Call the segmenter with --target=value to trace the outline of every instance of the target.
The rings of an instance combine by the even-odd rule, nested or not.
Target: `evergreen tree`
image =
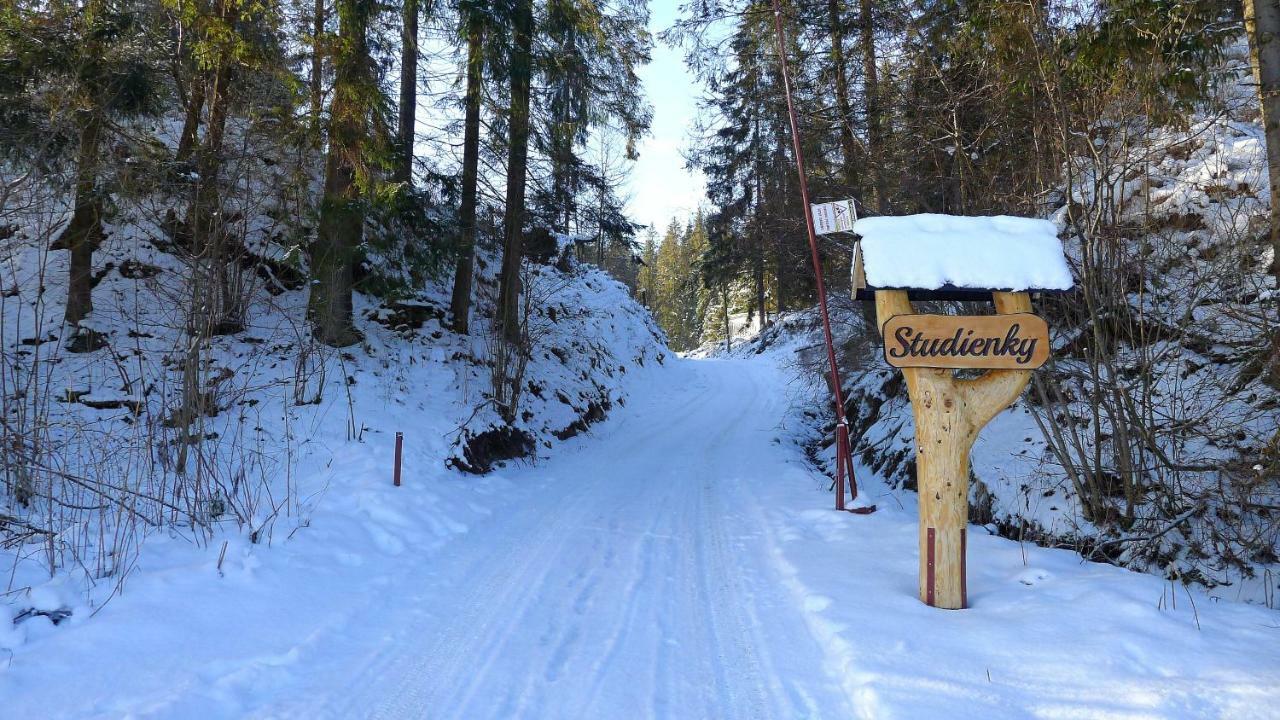
[[[519,342],[522,334],[519,301],[521,290],[520,276],[524,242],[529,140],[533,34],[535,30],[532,0],[514,0],[512,19],[512,43],[508,65],[510,94],[508,157],[506,172],[507,178],[503,234],[503,255],[499,281],[500,285],[496,322],[504,339],[513,346]]]
[[[0,9],[0,141],[9,156],[31,163],[68,162],[74,166],[73,216],[50,248],[68,250],[70,255],[65,321],[76,329],[92,310],[92,255],[103,239],[103,225],[109,191],[106,175],[111,171],[104,150],[120,130],[117,121],[160,112],[165,96],[158,78],[160,59],[146,32],[150,7],[140,0],[88,0],[82,3],[59,0],[55,2],[10,2]]]
[[[626,159],[634,161],[636,141],[649,127],[651,113],[636,75],[637,67],[649,60],[650,39],[646,26],[649,14],[643,5],[608,6],[593,0],[549,0],[542,29],[545,39],[538,52],[538,68],[545,87],[536,99],[536,144],[548,165],[548,178],[537,184],[532,201],[533,211],[540,221],[559,230],[595,236],[607,234],[612,241],[630,242],[636,228],[625,219],[615,192],[619,178],[614,174],[607,145],[615,141],[623,147]],[[601,145],[598,164],[583,155],[594,132]],[[597,243],[597,261],[603,258],[606,245]],[[593,195],[596,202],[588,204],[578,202],[585,195]]]
[[[654,302],[657,296],[657,256],[659,243],[656,229],[651,226],[646,230],[645,238],[642,243],[639,256],[641,268],[639,272],[638,285],[642,302],[652,310]]]
[[[352,319],[352,301],[358,248],[364,236],[365,206],[375,185],[380,162],[385,162],[387,106],[370,49],[370,25],[375,19],[378,6],[373,0],[337,0],[335,5],[340,25],[333,52],[334,84],[329,112],[328,149],[318,231],[310,250],[312,274],[308,311],[317,340],[338,347],[356,343],[360,338]]]
[[[480,3],[472,0],[464,0],[458,7],[465,43],[465,83],[463,153],[461,200],[459,219],[461,240],[452,291],[450,311],[454,330],[464,334],[468,332],[475,258],[476,222],[478,199],[478,174],[480,150],[480,126],[481,98],[485,79],[484,40],[489,19]]]
[[[189,330],[196,335],[223,334],[244,329],[244,299],[230,266],[244,254],[236,249],[225,222],[223,167],[227,159],[225,144],[228,120],[235,113],[246,114],[255,102],[276,105],[269,113],[277,120],[291,117],[293,106],[285,58],[277,36],[282,23],[278,5],[251,0],[220,0],[211,4],[164,1],[186,38],[182,57],[190,63],[189,72],[178,77],[189,82],[184,95],[189,99],[176,159],[183,162],[185,154],[195,151],[195,176],[185,231],[190,235],[189,251],[202,277],[192,277],[193,305],[204,309],[192,316]]]

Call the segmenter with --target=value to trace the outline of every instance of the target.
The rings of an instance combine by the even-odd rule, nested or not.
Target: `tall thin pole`
[[[825,286],[806,177],[798,119],[794,105],[786,51],[786,39],[779,0],[773,0],[774,19],[777,38],[779,63],[785,91],[802,203],[815,277],[829,366],[836,418],[836,493],[835,506],[837,510],[845,510],[844,478],[848,478],[851,499],[857,499],[857,489],[849,443],[848,430],[840,379],[829,315]],[[874,511],[874,507],[853,510],[860,513]]]

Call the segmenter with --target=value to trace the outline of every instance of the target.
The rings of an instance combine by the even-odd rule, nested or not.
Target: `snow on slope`
[[[1061,473],[1031,412],[1029,393],[983,428],[971,452],[970,518],[994,533],[1049,545],[1086,549],[1104,537],[1085,519],[1072,485]],[[832,296],[830,302],[854,451],[866,474],[893,489],[890,497],[870,498],[869,503],[914,502],[915,481],[914,426],[902,374],[884,363],[879,337],[867,325],[857,304],[844,297]],[[747,333],[736,339],[730,356],[779,363],[791,372],[792,413],[823,432],[815,434],[807,449],[811,460],[832,474],[831,416],[824,383],[828,370],[816,308],[785,315],[762,332]],[[1179,557],[1166,566],[1126,557],[1113,558],[1121,564],[1171,577],[1198,568],[1213,583],[1224,583],[1211,591],[1216,597],[1274,605],[1280,585],[1280,570],[1264,547],[1250,558],[1228,548],[1251,565],[1248,576],[1231,567],[1223,568],[1215,557]],[[1250,419],[1230,425],[1241,439],[1273,435],[1280,424],[1279,395],[1256,379],[1228,395],[1221,422],[1234,412]],[[1157,378],[1159,382],[1203,382],[1204,392],[1224,392],[1241,370],[1239,366],[1192,355],[1185,364],[1190,370],[1172,369]],[[724,357],[723,344],[710,343],[699,352],[702,356]],[[1193,526],[1185,534],[1192,538],[1205,531]],[[1215,450],[1222,457],[1228,457],[1229,448]],[[1189,413],[1188,407],[1180,407],[1170,412]],[[1053,328],[1062,343],[1060,329]]]
[[[269,552],[237,544],[219,576],[214,552],[138,575],[129,594],[74,632],[49,634],[34,653],[24,648],[0,680],[7,715],[48,718],[438,718],[442,719],[847,718],[1272,718],[1280,704],[1280,653],[1274,611],[1210,598],[1154,578],[971,530],[969,611],[936,610],[916,600],[915,504],[861,474],[883,509],[871,517],[834,513],[822,479],[802,459],[809,426],[790,413],[791,373],[768,356],[748,359],[683,361],[636,381],[627,405],[538,465],[505,469],[477,481],[437,476],[417,457],[403,489],[391,489],[368,458],[343,458],[348,469],[367,477],[350,496],[360,511],[326,514],[290,543]],[[415,514],[439,506],[470,530],[441,541]],[[365,536],[373,526],[383,529],[380,541]]]
[[[414,297],[385,304],[357,295],[355,311],[364,342],[336,352],[309,343],[304,323],[306,290],[258,285],[245,332],[212,338],[208,376],[225,379],[214,388],[219,414],[201,421],[209,450],[218,458],[201,499],[173,497],[155,513],[142,501],[128,514],[111,507],[87,512],[45,511],[45,503],[0,505],[0,514],[57,530],[53,540],[0,548],[7,579],[0,592],[0,701],[42,686],[107,693],[122,680],[92,675],[91,668],[143,654],[153,655],[138,670],[162,679],[174,656],[194,664],[224,656],[228,673],[248,674],[286,660],[254,657],[255,648],[308,636],[336,623],[357,622],[385,584],[405,572],[405,560],[431,551],[503,508],[516,488],[509,478],[466,474],[449,465],[482,471],[510,464],[503,455],[520,454],[514,464],[537,464],[553,453],[554,443],[584,431],[626,402],[636,381],[661,370],[668,353],[660,331],[624,287],[593,267],[581,266],[565,272],[545,266],[531,269],[534,348],[517,417],[510,427],[522,439],[516,448],[477,449],[475,439],[506,425],[488,400],[488,327],[482,312],[492,301],[493,283],[481,272],[472,337],[457,336],[442,325],[449,284],[435,282]],[[19,231],[0,257],[0,323],[6,371],[36,366],[34,396],[44,392],[47,436],[63,474],[116,484],[149,497],[167,498],[178,444],[164,422],[180,399],[185,265],[167,250],[164,231],[131,215],[127,206],[96,255],[93,324],[109,346],[89,353],[66,352],[61,301],[65,296],[66,252],[43,253],[40,233]],[[395,432],[405,433],[404,487],[390,487]],[[168,507],[189,503],[210,529],[172,522]],[[93,712],[118,717],[106,696]]]

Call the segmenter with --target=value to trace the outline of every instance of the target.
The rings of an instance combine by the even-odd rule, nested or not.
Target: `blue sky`
[[[700,88],[684,64],[681,51],[655,41],[651,63],[638,72],[654,111],[651,134],[643,139],[639,147],[640,158],[634,166],[626,188],[629,198],[627,207],[633,220],[655,226],[661,233],[672,217],[685,218],[704,200],[705,182],[700,172],[686,170],[681,151],[688,146],[690,130],[696,113],[696,98]],[[651,0],[650,31],[655,35],[673,24],[680,0]]]

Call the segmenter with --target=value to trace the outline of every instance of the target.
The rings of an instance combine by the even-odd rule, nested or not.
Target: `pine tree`
[[[687,277],[680,250],[680,228],[677,220],[672,219],[657,249],[654,295],[651,299],[651,310],[659,324],[667,333],[669,342],[673,349],[680,350],[685,348],[687,330],[683,323],[683,314],[680,307],[681,297],[680,289]]]
[[[3,122],[0,137],[6,153],[30,162],[69,161],[74,167],[73,216],[50,248],[68,250],[70,255],[65,321],[77,330],[93,309],[92,255],[103,239],[103,224],[106,207],[105,174],[109,172],[103,149],[118,132],[117,120],[158,113],[165,96],[157,79],[160,59],[145,39],[146,3],[129,0],[88,0],[82,4],[60,0],[48,3],[9,3],[0,13],[0,54],[4,79],[0,83]],[[72,346],[85,349],[94,344],[83,345],[78,332],[73,334]],[[41,87],[58,87],[66,92],[41,93],[36,90]]]
[[[252,97],[265,89],[286,106],[275,110],[278,117],[290,116],[289,94],[282,79],[288,72],[277,32],[282,24],[278,5],[251,0],[219,0],[211,5],[164,0],[188,40],[183,47],[189,62],[186,118],[175,160],[184,161],[184,153],[195,152],[195,175],[186,228],[191,238],[190,253],[201,273],[191,284],[197,295],[191,303],[203,310],[192,315],[189,331],[197,335],[224,334],[244,329],[244,301],[230,266],[242,253],[236,251],[225,222],[223,165],[227,159],[224,144],[229,116],[264,98]],[[199,133],[204,109],[203,137]]]
[[[463,156],[461,196],[459,219],[461,240],[452,291],[450,311],[454,331],[464,334],[468,333],[475,257],[476,221],[478,198],[478,173],[480,149],[480,123],[481,99],[485,77],[484,44],[487,17],[479,3],[469,0],[459,4],[459,13],[466,45]]]
[[[646,26],[648,15],[643,5],[612,6],[592,0],[553,0],[547,4],[546,19],[540,30],[545,37],[535,62],[543,90],[534,97],[534,134],[537,150],[546,159],[546,177],[535,183],[530,209],[538,222],[568,233],[594,238],[597,263],[602,263],[609,244],[631,245],[637,227],[626,218],[616,190],[625,174],[618,171],[614,146],[621,147],[623,158],[634,161],[636,142],[649,125],[652,112],[642,94],[636,69],[648,60],[651,41]],[[594,139],[596,152],[588,152]]]
[[[313,277],[307,310],[317,340],[339,348],[360,341],[352,316],[357,250],[364,234],[365,202],[376,181],[377,165],[386,139],[384,134],[386,105],[370,50],[369,31],[379,6],[372,0],[337,0],[335,6],[340,24],[333,55],[334,83],[329,113],[328,148],[318,231],[310,250]]]
[[[503,233],[504,237],[502,263],[499,280],[500,286],[496,322],[502,336],[511,345],[519,343],[522,332],[519,302],[521,291],[521,270],[524,242],[529,140],[533,34],[535,30],[532,0],[514,0],[512,20],[512,43],[508,65],[510,94],[509,130],[506,195]]]
[[[748,275],[753,292],[748,314],[765,326],[769,316],[769,272],[772,268],[776,295],[784,289],[786,275],[797,275],[787,265],[800,255],[786,250],[787,243],[804,243],[794,217],[784,213],[792,159],[788,147],[789,129],[779,76],[772,13],[764,13],[765,2],[750,5],[755,11],[742,13],[725,48],[730,62],[709,63],[703,75],[718,89],[705,107],[715,123],[705,143],[692,157],[708,176],[708,197],[716,209],[708,220],[710,243],[717,246],[704,260],[706,275],[717,277]],[[807,141],[818,161],[810,163],[819,173],[826,172],[819,146]]]
[[[651,226],[647,228],[640,252],[640,260],[641,268],[639,272],[638,283],[642,303],[651,309],[657,296],[657,263],[658,241],[656,229]]]

